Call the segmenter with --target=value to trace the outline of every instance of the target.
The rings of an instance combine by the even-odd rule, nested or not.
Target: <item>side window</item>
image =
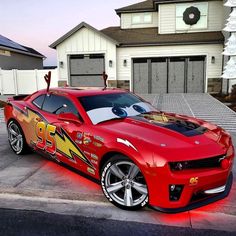
[[[73,104],[70,100],[62,96],[59,96],[51,94],[52,95],[47,95],[42,109],[45,111],[55,114],[68,113],[72,113],[76,115],[77,116],[79,116],[79,114],[77,110]]]
[[[41,109],[45,98],[45,94],[43,95],[41,95],[37,97],[37,98],[33,100],[33,104],[39,108]]]

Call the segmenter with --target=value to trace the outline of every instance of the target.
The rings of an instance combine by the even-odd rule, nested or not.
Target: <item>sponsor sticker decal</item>
[[[98,142],[93,142],[93,145],[100,148],[101,146],[102,148],[102,144]]]
[[[197,177],[192,177],[191,179],[190,177],[189,184],[191,186],[193,186],[198,184],[199,178]]]
[[[84,133],[83,142],[83,144],[88,145],[92,142],[91,137],[90,139],[90,134],[88,133]]]
[[[94,175],[95,175],[95,170],[89,167],[87,167],[88,174],[89,173],[90,173]]]
[[[94,160],[98,160],[98,156],[94,154],[91,154],[91,158],[96,159]]]
[[[102,136],[96,136],[95,134],[94,139],[97,140],[101,142],[104,142],[104,138],[100,137]]]

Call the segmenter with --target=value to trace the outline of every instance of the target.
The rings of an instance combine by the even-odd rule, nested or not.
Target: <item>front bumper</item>
[[[177,213],[190,210],[201,207],[214,202],[222,199],[228,196],[232,186],[233,180],[233,175],[231,171],[225,185],[221,186],[222,187],[206,190],[202,192],[206,193],[207,190],[207,193],[208,197],[202,198],[201,200],[195,201],[191,203],[184,207],[172,208],[166,208],[158,207],[150,205],[150,207],[154,209],[162,212],[171,213]],[[221,192],[221,189],[222,191],[224,187],[224,191]],[[218,194],[217,192],[218,190]]]

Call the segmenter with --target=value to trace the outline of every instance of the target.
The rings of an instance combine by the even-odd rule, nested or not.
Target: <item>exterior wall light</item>
[[[211,63],[214,64],[215,64],[215,56],[212,56],[211,59]]]
[[[111,60],[109,60],[109,67],[112,67],[113,65],[113,61]]]
[[[63,61],[60,61],[59,64],[60,68],[63,68],[64,64]]]
[[[123,66],[126,67],[127,67],[127,62],[126,58],[123,62]]]

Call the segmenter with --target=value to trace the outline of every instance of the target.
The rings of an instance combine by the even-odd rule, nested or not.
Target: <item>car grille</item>
[[[223,158],[224,160],[225,155],[221,155],[219,156],[203,159],[190,161],[178,162],[173,162],[169,163],[170,165],[171,170],[178,171],[190,169],[208,168],[215,168],[220,167],[221,163],[220,163]]]

